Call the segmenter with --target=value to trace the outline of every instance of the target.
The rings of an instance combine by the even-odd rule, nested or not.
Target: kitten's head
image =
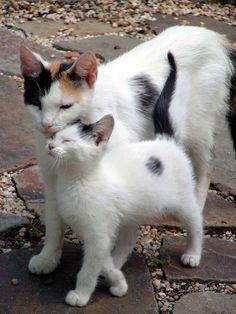
[[[75,167],[85,170],[86,168],[91,169],[100,159],[104,152],[104,148],[112,133],[114,125],[114,118],[110,115],[106,115],[96,122],[92,124],[84,124],[80,121],[77,121],[69,125],[55,134],[49,139],[48,139],[46,148],[50,156],[57,162],[58,166]]]
[[[97,75],[97,64],[96,57],[91,53],[84,53],[77,61],[70,63],[66,63],[54,62],[50,63],[46,61],[39,55],[30,51],[27,47],[22,46],[20,50],[21,69],[24,79],[25,89],[24,96],[25,102],[28,106],[35,119],[37,129],[38,129],[47,135],[52,134],[63,128],[77,117],[79,117],[83,108],[91,96]]]

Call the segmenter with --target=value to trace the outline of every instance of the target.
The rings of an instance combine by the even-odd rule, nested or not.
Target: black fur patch
[[[40,76],[34,77],[28,76],[24,76],[24,98],[25,104],[29,105],[33,105],[37,107],[41,110],[41,103],[40,98],[46,94],[49,90],[51,86],[52,82],[51,74],[49,70],[45,69],[42,64],[42,69],[39,75]]]
[[[153,113],[153,119],[155,131],[156,134],[164,134],[170,136],[174,136],[174,130],[171,121],[169,113],[169,108],[173,94],[175,89],[176,77],[177,70],[175,60],[172,54],[168,52],[168,60],[170,67],[170,72],[167,79],[162,91],[155,105],[155,107]]]
[[[49,90],[51,86],[52,83],[60,78],[62,72],[68,69],[72,66],[73,63],[62,63],[60,65],[58,73],[56,74],[54,79],[52,79],[50,70],[45,69],[43,65],[41,65],[41,69],[42,69],[39,75],[40,76],[35,77],[29,76],[24,76],[24,91],[25,89],[24,96],[25,104],[29,105],[33,105],[37,107],[41,110],[41,103],[40,98],[46,94]]]
[[[148,160],[146,164],[146,166],[148,169],[150,171],[155,174],[160,175],[162,174],[163,170],[163,166],[159,158],[152,156],[148,159]]]
[[[131,80],[132,87],[135,88],[137,97],[138,98],[139,108],[138,106],[139,111],[140,111],[146,115],[151,115],[154,106],[157,100],[159,93],[157,89],[148,76],[140,74],[140,75],[136,76],[133,78]]]

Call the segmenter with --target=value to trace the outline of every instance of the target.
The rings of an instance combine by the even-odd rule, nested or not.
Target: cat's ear
[[[93,125],[92,134],[96,144],[98,146],[102,144],[105,144],[109,139],[112,133],[114,126],[114,119],[112,115],[106,115],[103,117]]]
[[[23,76],[28,76],[37,77],[41,73],[43,66],[42,62],[36,56],[31,50],[24,46],[21,46],[20,49],[20,55],[21,67],[21,71]]]
[[[80,57],[79,58],[67,71],[69,78],[74,81],[79,81],[83,80],[87,83],[90,88],[92,88],[96,80],[97,76],[97,61],[95,55],[90,52],[86,52]]]

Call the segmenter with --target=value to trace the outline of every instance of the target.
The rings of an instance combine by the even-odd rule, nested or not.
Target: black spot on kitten
[[[159,158],[152,156],[148,159],[148,160],[146,164],[146,166],[148,169],[150,171],[155,174],[160,175],[162,174],[163,170],[163,166]]]
[[[154,106],[157,100],[159,93],[157,89],[150,79],[147,75],[138,75],[131,79],[132,88],[133,87],[134,88],[138,99],[137,98],[139,105],[138,110],[145,114],[146,115],[151,115]]]
[[[62,73],[70,68],[73,64],[73,62],[69,62],[71,63],[61,63],[57,74],[56,75],[54,80],[56,80],[60,78]]]
[[[35,77],[29,76],[24,76],[24,96],[25,104],[37,106],[41,111],[41,103],[40,98],[46,94],[49,90],[53,81],[52,80],[50,71],[46,69],[45,69],[42,64],[42,69],[39,75],[40,76]]]

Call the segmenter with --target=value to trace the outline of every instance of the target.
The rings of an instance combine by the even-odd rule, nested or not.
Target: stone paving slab
[[[204,239],[204,246],[201,264],[196,268],[190,268],[182,266],[180,262],[180,258],[184,251],[185,245],[185,238],[177,236],[169,237],[170,236],[163,238],[163,244],[161,248],[160,255],[161,258],[164,263],[164,272],[167,280],[174,281],[182,280],[186,281],[190,280],[207,281],[213,281],[235,283],[236,281],[236,243],[224,240],[209,238]]]
[[[112,60],[119,56],[125,52],[133,48],[142,42],[141,40],[125,37],[113,35],[108,35],[106,36],[97,36],[97,37],[78,40],[61,41],[55,42],[53,46],[58,49],[68,51],[66,50],[76,51],[80,53],[83,53],[87,51],[91,51],[96,54],[97,57],[101,58],[105,61]]]
[[[50,48],[44,47],[36,43],[23,38],[8,30],[3,28],[0,28],[0,72],[3,72],[4,74],[21,76],[20,70],[19,55],[19,49],[22,44],[26,45],[28,47],[34,51],[39,53],[47,59],[52,60],[56,58],[63,58],[62,53]]]
[[[151,21],[150,23],[150,27],[152,31],[156,34],[160,33],[160,32],[168,27],[169,27],[182,24],[188,25],[199,26],[203,26],[210,29],[225,35],[232,41],[236,41],[236,36],[235,27],[221,21],[218,21],[210,17],[198,16],[194,16],[191,14],[177,18],[173,16],[167,16],[157,13],[153,15],[156,19],[156,21]]]
[[[34,152],[35,148],[33,132],[33,127],[31,122],[31,118],[28,113],[27,109],[23,103],[23,98],[22,94],[19,90],[16,83],[8,77],[2,75],[0,78],[0,102],[1,106],[0,121],[0,141],[1,145],[0,154],[0,173],[7,171],[19,169],[31,165],[35,163],[35,154]]]
[[[26,21],[22,24],[16,22],[16,26],[28,33],[39,36],[41,38],[46,38],[51,37],[57,35],[58,31],[63,28],[70,29],[74,29],[70,34],[78,36],[97,35],[108,33],[114,33],[118,32],[122,30],[121,28],[114,28],[109,24],[97,21],[98,20],[88,20],[82,21],[75,23],[70,23],[65,25],[63,20],[51,21],[43,18],[41,19],[37,19],[37,21]],[[39,20],[41,23],[39,24]]]
[[[204,314],[202,313],[211,314],[232,314],[236,313],[236,296],[234,295],[223,294],[212,292],[201,292],[199,293],[191,293],[184,296],[176,302],[174,309],[173,314]]]
[[[214,156],[213,163],[213,171],[212,180],[213,184],[217,187],[222,191],[227,191],[232,194],[236,196],[236,162],[235,153],[233,149],[233,144],[229,133],[228,126],[224,119],[222,119],[217,121],[216,125],[215,138]]]
[[[24,200],[28,209],[33,209],[39,216],[43,216],[44,208],[43,184],[39,172],[38,166],[33,166],[26,169],[21,173],[17,175],[14,176],[14,180],[19,194]]]
[[[0,239],[4,237],[15,228],[18,228],[24,225],[29,224],[29,222],[27,218],[19,215],[8,213],[7,213],[0,211]]]
[[[128,294],[124,297],[119,298],[111,296],[108,291],[107,287],[100,285],[87,306],[83,308],[76,308],[70,307],[64,303],[64,299],[68,291],[74,287],[76,275],[81,263],[82,255],[81,248],[67,244],[64,249],[62,261],[58,269],[53,274],[40,276],[33,275],[28,272],[27,266],[30,256],[35,253],[39,249],[26,249],[14,250],[9,253],[0,255],[0,313],[9,314],[20,314],[24,313],[45,314],[65,314],[81,313],[98,314],[108,314],[112,313],[117,314],[133,313],[138,314],[151,313],[158,313],[151,282],[149,272],[142,257],[133,254],[131,259],[124,268],[124,270],[129,286]],[[18,285],[11,285],[12,278],[18,279]]]

